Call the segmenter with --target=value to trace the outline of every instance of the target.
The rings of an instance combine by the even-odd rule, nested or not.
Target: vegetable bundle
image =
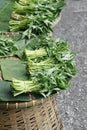
[[[19,2],[15,2],[15,3],[11,19],[9,23],[9,27],[11,32],[22,32],[23,36],[23,37],[27,37],[29,38],[34,37],[38,35],[45,34],[43,33],[48,33],[53,30],[52,29],[51,27],[53,23],[57,17],[60,13],[62,9],[65,4],[64,0],[19,0]]]
[[[47,37],[44,36],[39,38],[39,37],[31,39],[27,44],[29,44],[29,45],[28,49],[24,51],[24,56],[26,60],[26,66],[27,72],[29,75],[29,80],[27,81],[21,81],[14,79],[12,82],[11,87],[15,96],[21,94],[19,93],[30,92],[42,94],[45,97],[55,92],[59,92],[60,91],[68,88],[70,79],[76,74],[76,72],[74,60],[74,55],[70,50],[67,42],[59,39],[55,39],[48,37]],[[42,49],[42,54],[41,52]],[[35,43],[36,41],[36,45]]]

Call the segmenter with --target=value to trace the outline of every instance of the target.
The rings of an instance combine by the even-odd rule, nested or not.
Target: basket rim
[[[52,99],[57,97],[58,94],[56,93],[54,94],[52,94],[52,95],[45,98],[44,97],[39,99],[34,99],[30,101],[19,101],[21,102],[17,101],[18,102],[14,101],[13,102],[11,101],[6,102],[8,101],[0,101],[0,109],[8,109],[6,110],[11,109],[19,109],[26,108],[33,107],[37,105],[43,104],[45,102],[49,100],[53,100]]]

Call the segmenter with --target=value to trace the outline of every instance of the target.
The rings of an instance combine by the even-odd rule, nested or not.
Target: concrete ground
[[[53,36],[57,38],[58,37],[69,41],[71,49],[77,53],[75,58],[77,67],[77,74],[73,79],[71,82],[70,88],[60,94],[59,95],[57,99],[58,103],[58,108],[62,119],[64,124],[65,130],[87,130],[87,0],[66,0],[67,6],[63,9],[61,19],[60,21],[54,28]]]

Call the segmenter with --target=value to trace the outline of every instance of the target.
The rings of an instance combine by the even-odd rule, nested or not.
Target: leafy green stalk
[[[15,20],[19,21],[27,18],[26,16],[17,14],[16,13],[12,13],[11,17],[12,17],[13,20]]]
[[[28,5],[22,5],[16,2],[15,1],[14,11],[15,13],[22,14],[23,15],[24,13],[25,15],[28,10],[33,10],[34,8],[32,4],[30,6]]]
[[[36,63],[31,60],[28,60],[27,63],[27,69],[28,73],[32,73],[30,74],[43,70],[45,70],[54,66],[55,66],[54,60],[53,59],[49,59],[49,58],[43,61],[37,62]]]
[[[37,3],[41,0],[20,0],[19,3],[23,5],[29,5],[31,3]]]
[[[39,84],[35,84],[32,80],[28,81],[23,81],[15,79],[12,80],[11,88],[14,95],[15,96],[16,96],[23,93],[32,92],[36,92],[36,93],[42,89],[42,88]]]
[[[45,57],[43,56],[47,56],[46,50],[44,48],[40,48],[40,49],[31,50],[25,49],[24,54],[27,60],[30,59],[35,59],[39,57],[40,58]]]
[[[20,31],[20,30],[22,31],[25,30],[27,28],[28,19],[23,19],[19,21],[19,20],[12,20],[9,22],[10,25],[12,25],[12,26],[10,26],[10,30],[13,32],[13,31]],[[13,27],[12,27],[13,26]]]

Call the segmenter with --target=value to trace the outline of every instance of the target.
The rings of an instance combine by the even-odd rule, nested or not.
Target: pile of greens
[[[45,34],[43,33],[48,33],[52,31],[52,27],[51,27],[56,18],[58,17],[62,9],[65,4],[64,0],[20,0],[17,2],[16,0],[13,11],[11,18],[11,20],[9,22],[9,27],[11,32],[22,32],[24,38],[25,37],[29,37],[27,38],[36,37],[38,35]]]
[[[5,37],[7,36],[2,35],[1,37],[0,35],[0,57],[6,56],[10,56],[8,55],[13,56],[14,54],[18,49],[17,45],[15,44],[13,43],[15,43],[13,39],[11,38]]]
[[[50,95],[51,94],[56,92],[60,92],[60,91],[68,88],[69,86],[69,82],[74,75],[76,74],[76,70],[74,60],[74,54],[70,51],[69,46],[67,42],[59,39],[55,39],[48,37],[44,37],[45,36],[38,38],[39,37],[31,39],[27,44],[28,45],[29,43],[28,49],[25,49],[24,52],[23,58],[27,60],[23,61],[26,63],[26,70],[29,77],[29,80],[25,81],[23,81],[15,79],[12,80],[11,88],[14,94],[14,96],[16,96],[22,93],[31,92],[41,94],[45,97]],[[35,41],[36,43],[36,44],[34,43]]]
[[[8,30],[8,21],[9,23],[9,28],[10,32],[17,32],[20,34],[13,38],[12,38],[4,36],[0,36],[0,57],[16,56],[20,58],[16,60],[8,60],[1,59],[0,62],[0,66],[2,73],[3,81],[8,80],[6,82],[10,83],[8,87],[12,90],[14,96],[17,96],[23,93],[32,93],[38,95],[42,95],[46,97],[54,93],[56,93],[66,89],[69,87],[69,83],[72,78],[76,73],[76,71],[73,52],[69,49],[69,45],[67,41],[64,41],[59,39],[55,39],[46,35],[52,31],[52,26],[57,17],[59,16],[61,11],[65,4],[65,0],[13,0],[12,4],[10,0],[4,1],[4,5],[5,4],[8,11],[4,11],[3,8],[3,0],[1,0],[1,6],[0,4],[1,9],[1,24],[2,26],[4,20],[5,22],[6,20],[5,29]],[[6,15],[2,15],[5,12],[9,12],[7,18]],[[12,6],[10,8],[8,4]],[[5,92],[6,93],[8,94],[7,90]],[[13,3],[14,3],[14,7],[13,8]],[[1,29],[3,27],[1,26],[0,26]],[[10,16],[11,14],[11,18],[10,20]],[[9,70],[8,68],[10,68],[10,72]],[[1,84],[3,84],[2,81]],[[3,91],[4,92],[4,88]]]
[[[22,55],[24,54],[22,54],[25,48],[26,50],[27,46],[30,46],[26,44],[26,40],[25,39],[21,39],[21,35],[17,34],[15,34],[14,38],[12,35],[12,37],[4,35],[3,33],[0,37],[0,58],[8,57],[12,56],[10,57],[15,56],[21,59],[22,59]]]

